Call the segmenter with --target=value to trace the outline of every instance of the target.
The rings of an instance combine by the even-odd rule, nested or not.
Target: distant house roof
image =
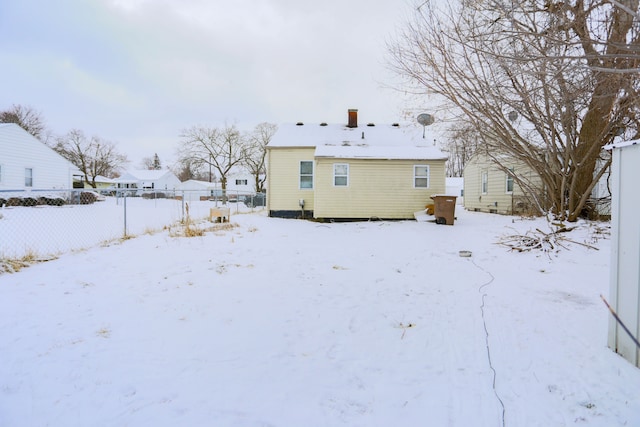
[[[606,150],[611,150],[617,148],[623,148],[629,146],[640,144],[640,140],[631,140],[629,141],[623,141],[612,143],[603,147]]]
[[[150,181],[157,180],[161,178],[167,174],[172,172],[166,169],[164,170],[148,170],[141,169],[137,170],[129,170],[125,173],[140,180]]]
[[[206,181],[196,180],[191,179],[181,183],[178,188],[185,189],[215,189],[219,187],[219,184],[211,182]]]
[[[349,127],[345,125],[327,124],[314,124],[308,125],[286,124],[281,126],[268,145],[269,148],[315,147],[317,157],[355,158],[368,159],[425,159],[442,160],[448,157],[434,146],[433,138],[423,137],[423,129],[418,129],[414,127],[403,127],[399,125],[384,125]]]
[[[114,179],[106,177],[101,175],[97,175],[95,178],[95,182],[108,183],[114,183],[115,181]]]

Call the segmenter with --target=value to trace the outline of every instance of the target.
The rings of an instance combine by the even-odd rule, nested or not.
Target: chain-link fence
[[[244,194],[230,192],[223,197],[213,197],[194,191],[146,192],[112,192],[105,195],[98,191],[80,190],[32,190],[30,191],[0,191],[0,259],[47,258],[71,251],[89,248],[117,239],[153,232],[175,224],[183,223],[188,213],[191,222],[208,219],[212,207],[228,206],[231,213],[264,209],[265,199],[263,194]]]

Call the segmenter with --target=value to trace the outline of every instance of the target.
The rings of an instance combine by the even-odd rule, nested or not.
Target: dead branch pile
[[[513,251],[521,252],[537,250],[545,252],[551,252],[561,248],[565,249],[569,249],[568,244],[575,244],[598,250],[598,248],[590,245],[567,238],[564,234],[573,229],[564,227],[548,233],[536,228],[535,231],[528,231],[524,234],[520,234],[510,235],[502,237],[498,244],[508,247]]]

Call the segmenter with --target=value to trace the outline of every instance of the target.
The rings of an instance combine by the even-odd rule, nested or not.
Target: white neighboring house
[[[59,154],[16,124],[10,123],[0,123],[0,190],[64,189],[69,189],[73,187],[73,177],[82,175],[78,168]]]
[[[463,205],[463,198],[464,178],[460,177],[447,177],[445,181],[446,183],[446,189],[445,194],[451,196],[457,196],[456,204]]]
[[[163,192],[176,190],[180,184],[180,181],[174,173],[167,169],[163,170],[131,170],[127,171],[114,181],[116,188],[120,190],[124,189],[135,190],[138,192]]]
[[[256,193],[255,182],[255,178],[252,174],[244,172],[239,172],[231,174],[227,177],[227,192],[231,195],[247,195]]]
[[[178,195],[182,196],[184,200],[188,202],[201,200],[203,198],[209,199],[215,195],[221,194],[220,186],[219,184],[205,181],[195,180],[191,179],[180,183],[177,188],[178,192]],[[180,194],[181,190],[184,194]]]

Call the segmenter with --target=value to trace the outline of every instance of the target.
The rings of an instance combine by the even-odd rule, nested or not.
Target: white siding
[[[635,337],[640,337],[640,223],[637,218],[640,207],[640,193],[637,188],[637,184],[640,177],[640,145],[631,145],[619,148],[614,148],[612,168],[612,222],[610,303],[627,327]],[[640,350],[617,322],[610,316],[608,342],[609,347],[640,368]]]
[[[70,189],[72,185],[73,174],[78,172],[76,167],[43,143],[15,124],[0,124],[0,163],[1,167],[0,190],[25,190],[25,169],[30,167],[33,171],[33,185],[30,189]]]

